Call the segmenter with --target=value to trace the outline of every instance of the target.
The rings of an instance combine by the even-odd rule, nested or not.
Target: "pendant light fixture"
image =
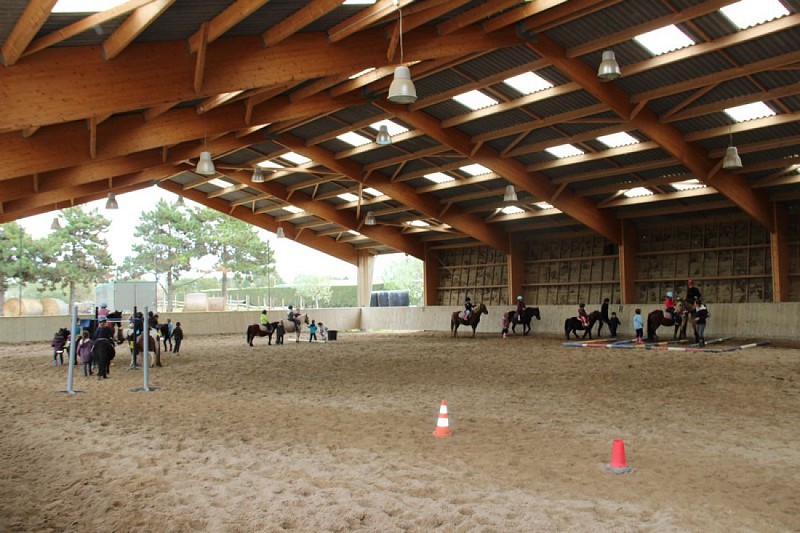
[[[113,192],[109,192],[107,196],[107,201],[105,207],[107,209],[111,210],[115,210],[119,208],[117,201]]]
[[[725,155],[722,162],[722,168],[728,170],[742,169],[742,162],[737,149],[732,142],[732,129],[729,129],[729,146],[727,147]]]
[[[52,221],[50,229],[53,230],[57,230],[61,229],[60,221],[59,220],[57,216]]]
[[[276,232],[276,236],[278,239],[282,239],[286,237],[283,228],[280,226],[279,226]]]
[[[417,99],[417,95],[416,90],[412,81],[410,71],[408,67],[401,65],[404,61],[402,15],[402,10],[398,5],[399,19],[399,30],[400,60],[401,66],[396,67],[393,80],[389,88],[388,101],[399,104],[409,104],[414,103]]]
[[[376,137],[376,144],[381,145],[392,145],[392,139],[388,131],[388,128],[386,124],[380,126],[378,133]]]
[[[620,67],[617,61],[616,61],[614,52],[610,50],[607,50],[602,53],[602,60],[599,66],[597,76],[601,81],[610,81],[618,79],[621,75]]]
[[[202,175],[209,176],[215,174],[215,169],[210,151],[207,151],[207,125],[208,117],[205,118],[204,145],[204,149],[201,153],[196,168],[196,173]]]
[[[251,180],[252,183],[264,183],[265,181],[263,171],[260,166],[259,168],[258,165],[254,170]]]
[[[178,196],[178,198],[174,205],[178,208],[182,208],[185,207],[185,204],[183,196],[181,195],[182,196]]]
[[[504,202],[516,202],[518,199],[515,189],[514,185],[510,184],[506,186],[504,196]]]
[[[364,224],[368,226],[372,226],[376,225],[376,220],[375,216],[374,211],[368,211],[366,214]]]

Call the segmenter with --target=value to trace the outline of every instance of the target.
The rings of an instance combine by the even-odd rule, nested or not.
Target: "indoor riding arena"
[[[356,272],[356,303],[343,308],[293,304],[331,329],[328,339],[311,342],[305,325],[298,341],[258,337],[249,347],[245,331],[258,331],[261,311],[174,309],[157,295],[149,307],[184,328],[180,353],[162,353],[162,366],[133,365],[127,344],[119,344],[107,379],[53,359],[52,334],[94,315],[24,316],[20,288],[17,316],[0,316],[0,532],[514,531],[800,532],[800,69],[800,0],[131,0],[86,12],[55,9],[56,0],[4,0],[0,11],[0,252],[19,272],[0,277],[0,297],[24,280],[21,230],[15,253],[3,229],[34,215],[54,214],[107,198],[107,210],[124,204],[126,193],[157,188],[176,199],[164,211],[184,210],[183,198],[344,262]],[[385,305],[376,299],[375,258],[400,253],[421,261],[421,305]],[[271,318],[288,313],[283,303],[268,305]]]

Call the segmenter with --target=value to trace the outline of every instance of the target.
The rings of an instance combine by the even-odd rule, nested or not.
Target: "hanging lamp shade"
[[[107,198],[107,200],[105,208],[108,209],[118,209],[119,207],[117,201],[113,192],[109,192]]]
[[[215,168],[211,157],[211,153],[207,151],[202,151],[197,165],[196,172],[197,174],[206,175],[211,175],[215,174]]]
[[[264,183],[265,181],[263,171],[260,167],[256,167],[254,170],[251,180],[252,183]]]
[[[742,168],[742,162],[737,149],[735,146],[728,146],[722,164],[722,168],[730,170],[738,169]]]
[[[414,103],[417,99],[417,92],[411,79],[410,70],[404,66],[399,66],[395,68],[394,77],[389,89],[388,101],[399,104],[409,104]]]
[[[505,189],[504,198],[504,202],[516,202],[518,199],[515,189],[513,185],[507,185]]]
[[[388,127],[385,125],[381,125],[379,129],[378,133],[376,137],[376,144],[381,145],[388,145],[392,144],[392,139],[388,131]]]
[[[376,220],[375,215],[373,211],[368,211],[366,214],[364,224],[368,226],[372,226],[376,225]]]
[[[276,232],[276,237],[280,239],[285,238],[285,233],[282,227],[279,227]]]
[[[54,218],[51,224],[51,229],[53,230],[57,230],[61,229],[61,226],[58,217],[54,217]]]
[[[186,206],[185,205],[185,204],[183,196],[178,196],[178,198],[176,202],[175,203],[175,207],[181,208]]]
[[[604,81],[609,81],[618,79],[621,75],[620,67],[617,61],[616,61],[614,52],[610,50],[605,50],[602,55],[602,60],[599,66],[597,77]]]

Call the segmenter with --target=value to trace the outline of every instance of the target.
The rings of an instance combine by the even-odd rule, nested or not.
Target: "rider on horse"
[[[580,303],[579,306],[577,316],[581,321],[584,328],[588,327],[588,320],[589,320],[587,312],[585,310],[585,303]]]
[[[468,321],[471,316],[474,308],[474,304],[472,304],[470,297],[466,297],[464,304],[464,319]]]
[[[260,327],[261,331],[266,332],[268,332],[268,325],[269,323],[267,314],[267,310],[265,309],[266,310],[262,310],[259,327]]]
[[[673,299],[673,294],[671,290],[666,293],[666,297],[664,303],[666,311],[669,317],[675,319],[676,315],[675,314],[675,302]]]
[[[520,295],[516,297],[517,304],[514,317],[514,321],[517,323],[521,323],[522,318],[523,318],[526,307],[525,303],[522,296]]]
[[[297,318],[300,314],[300,312],[295,312],[292,305],[288,305],[288,310],[287,319],[295,324],[296,331],[299,331],[300,327],[300,320]]]

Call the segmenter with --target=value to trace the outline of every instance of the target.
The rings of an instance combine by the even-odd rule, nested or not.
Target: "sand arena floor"
[[[142,383],[142,371],[124,371],[130,357],[121,351],[107,380],[83,377],[76,368],[75,388],[86,392],[73,397],[58,393],[66,384],[66,367],[52,367],[49,343],[0,346],[0,472],[0,531],[433,531],[800,531],[800,350],[772,346],[719,354],[564,348],[557,338],[515,337],[504,341],[495,334],[452,340],[447,333],[339,333],[339,340],[325,344],[245,345],[244,336],[189,337],[180,356],[164,355],[165,367],[152,369],[150,383],[162,389],[151,393],[130,392]],[[624,439],[631,474],[615,475],[604,471],[614,439]],[[442,398],[448,401],[453,438],[432,438]]]

